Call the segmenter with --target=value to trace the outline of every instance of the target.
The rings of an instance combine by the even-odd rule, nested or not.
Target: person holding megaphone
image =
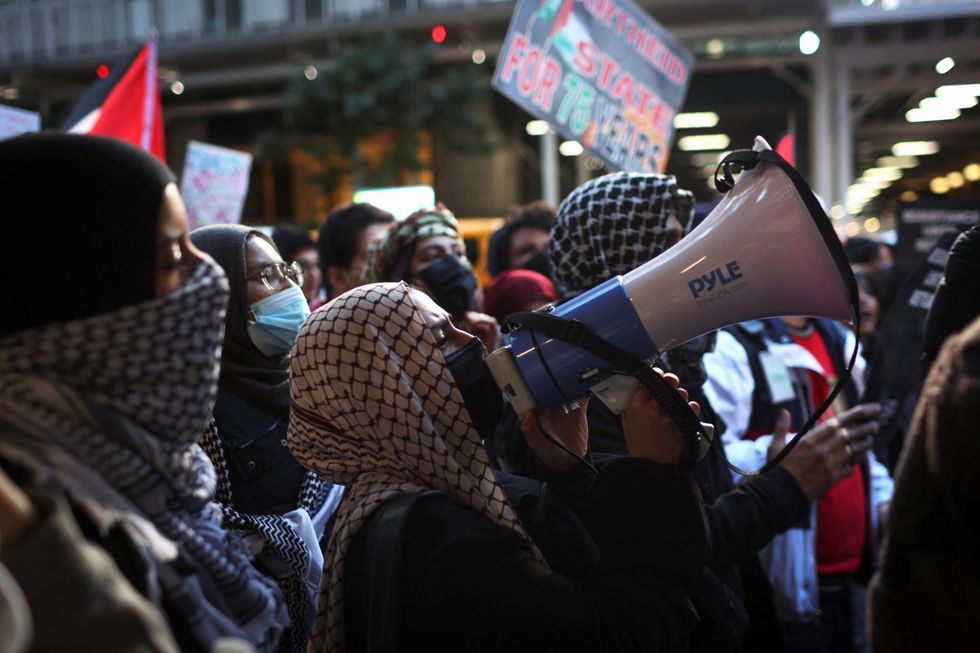
[[[327,545],[323,593],[309,651],[519,651],[646,652],[686,650],[697,619],[688,599],[689,587],[702,570],[710,546],[700,493],[688,474],[678,467],[684,448],[679,430],[658,403],[642,390],[634,394],[625,416],[624,435],[627,454],[586,479],[584,491],[594,519],[588,524],[589,541],[576,534],[554,539],[551,521],[538,530],[525,502],[511,502],[481,442],[486,434],[475,414],[493,382],[482,364],[484,351],[478,338],[455,327],[451,315],[424,293],[400,282],[369,284],[352,290],[317,310],[302,327],[291,358],[292,409],[288,443],[297,459],[326,479],[349,487]],[[576,473],[576,457],[587,453],[586,408],[570,411],[540,409],[524,413],[521,430],[550,472],[549,483],[567,482],[561,476]],[[593,566],[578,573],[562,572],[569,550],[592,548]],[[546,441],[545,429],[561,439],[570,456]],[[667,374],[666,382],[676,388],[678,379]]]

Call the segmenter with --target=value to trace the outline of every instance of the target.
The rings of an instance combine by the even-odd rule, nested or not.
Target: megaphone
[[[667,251],[625,275],[615,277],[552,310],[552,315],[583,323],[595,334],[645,361],[701,335],[740,322],[771,317],[796,315],[831,318],[853,324],[857,293],[851,269],[833,227],[803,178],[759,137],[751,151],[733,152],[730,159],[746,168],[735,182],[726,166],[729,192],[700,225]],[[511,344],[494,352],[485,359],[493,377],[518,414],[536,406],[568,409],[592,392],[613,412],[621,415],[639,384],[631,377],[619,374],[607,360],[561,339],[546,336],[530,328],[518,327],[511,332]]]

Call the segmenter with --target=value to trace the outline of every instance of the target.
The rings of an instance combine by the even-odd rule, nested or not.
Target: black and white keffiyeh
[[[668,219],[672,216],[678,220],[686,233],[693,215],[694,197],[689,191],[679,189],[673,176],[620,172],[596,178],[576,188],[561,202],[551,234],[549,247],[552,275],[565,292],[582,292],[616,275],[625,274],[662,253],[667,246]]]
[[[261,651],[273,651],[288,620],[278,587],[255,569],[242,540],[222,526],[214,504],[215,480],[213,468],[197,443],[216,397],[220,348],[228,285],[219,267],[205,259],[181,288],[168,296],[81,319],[24,330],[0,340],[0,457],[63,489],[79,504],[90,503],[132,527],[149,556],[157,583],[149,588],[152,600],[162,600],[173,618],[175,612],[203,650],[220,637],[246,638]]]
[[[322,558],[319,548],[311,552],[310,545],[297,531],[290,517],[277,514],[256,514],[244,513],[234,509],[229,468],[218,433],[216,422],[212,416],[200,444],[214,466],[216,474],[216,489],[215,500],[221,510],[224,524],[247,535],[256,534],[262,538],[262,550],[259,555],[264,560],[273,560],[287,568],[274,570],[288,608],[291,625],[278,650],[300,653],[306,650],[316,611],[322,573]],[[318,514],[336,504],[343,492],[343,488],[323,481],[315,472],[309,471],[305,477],[298,496],[296,507],[305,510],[312,518]]]
[[[326,553],[323,586],[310,651],[345,651],[343,579],[345,558],[351,541],[376,508],[400,494],[436,489],[481,512],[494,523],[512,530],[525,539],[537,561],[546,564],[509,502],[490,465],[490,461],[434,337],[412,299],[411,290],[403,283],[379,283],[357,287],[314,312],[301,329],[291,360],[291,412],[288,443],[297,459],[329,481],[348,485],[348,494],[339,510]]]

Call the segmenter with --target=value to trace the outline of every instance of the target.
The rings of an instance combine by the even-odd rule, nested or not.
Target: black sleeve
[[[800,486],[793,476],[780,465],[764,475],[748,478],[733,489],[723,494],[710,506],[706,508],[707,519],[710,526],[712,546],[712,556],[708,566],[716,574],[723,576],[731,566],[762,548],[774,537],[807,517],[809,504]]]
[[[522,538],[510,530],[493,524],[485,516],[446,497],[420,502],[409,518],[404,550],[402,599],[401,650],[454,651],[683,651],[698,620],[686,595],[694,578],[699,575],[708,555],[708,533],[698,489],[688,476],[676,468],[630,458],[609,463],[595,479],[591,493],[596,525],[594,532],[602,557],[595,571],[583,581],[573,581],[537,563]]]

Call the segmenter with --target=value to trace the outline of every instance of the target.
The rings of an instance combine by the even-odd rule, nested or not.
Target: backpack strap
[[[397,648],[398,629],[400,612],[399,603],[401,588],[401,566],[405,527],[411,510],[422,499],[440,494],[436,489],[418,493],[401,494],[387,501],[378,509],[366,541],[367,581],[368,585],[366,653],[393,653]]]

